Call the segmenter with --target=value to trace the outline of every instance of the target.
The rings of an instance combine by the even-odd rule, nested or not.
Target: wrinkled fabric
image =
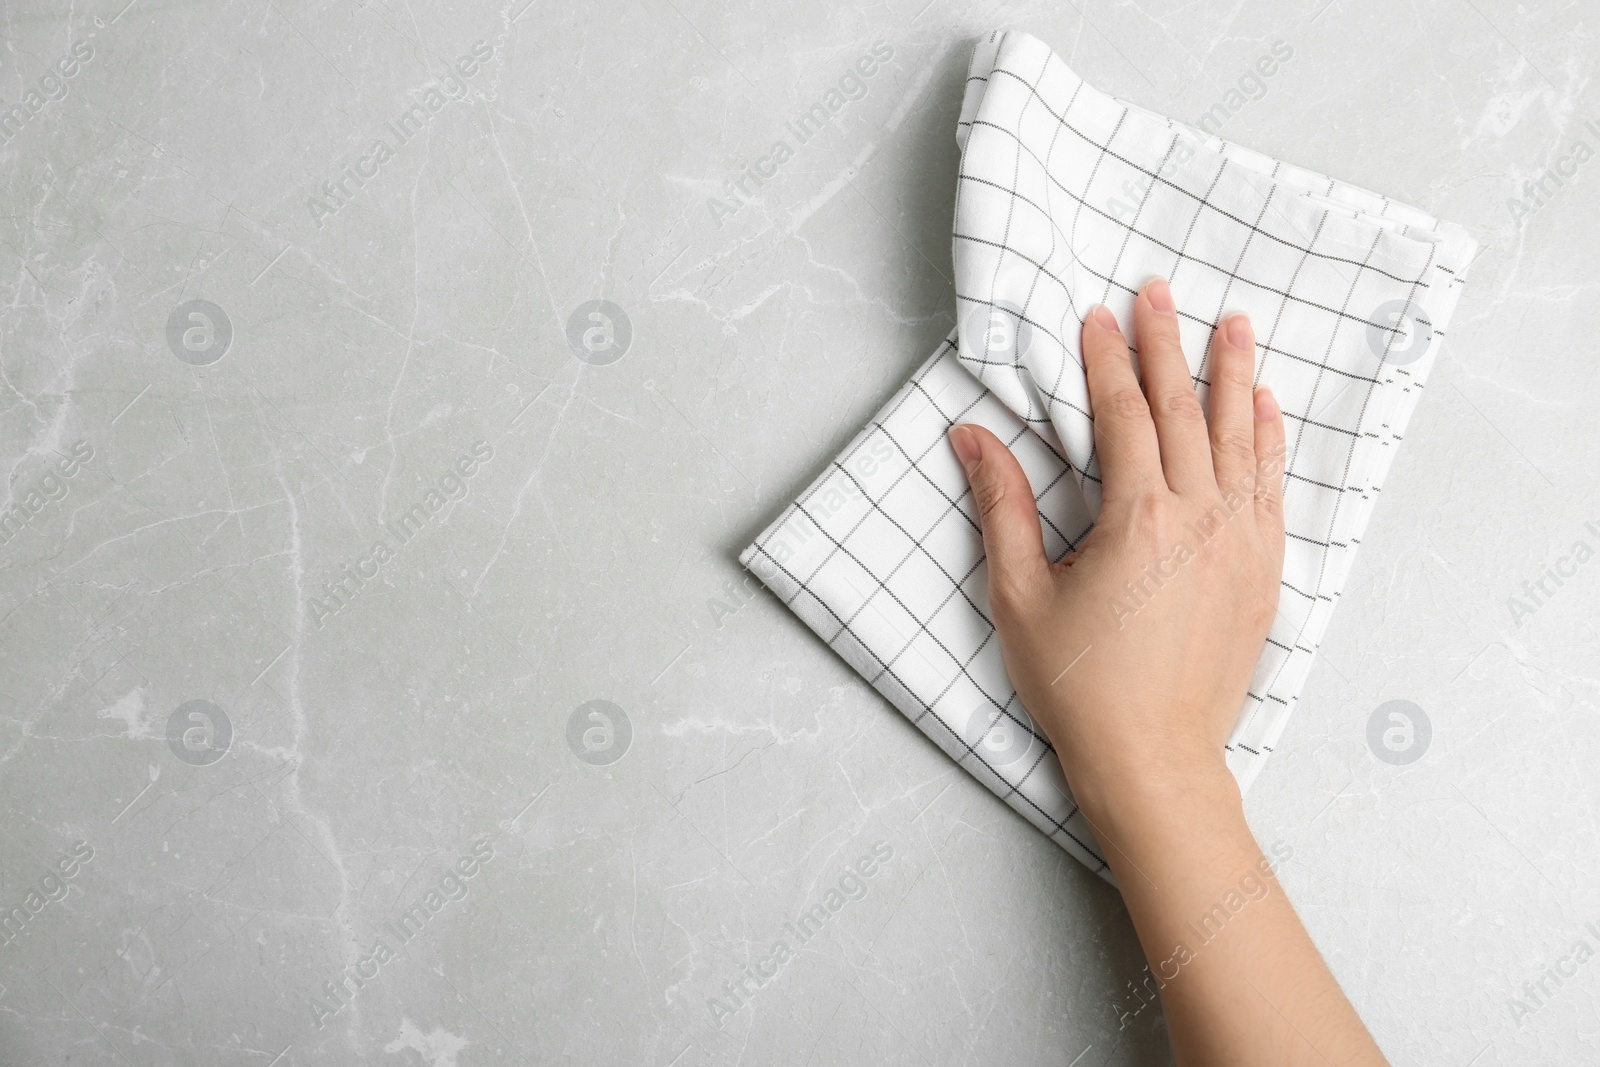
[[[1184,349],[1202,401],[1208,390],[1210,334],[1229,313],[1248,312],[1257,332],[1258,382],[1271,387],[1285,414],[1287,437],[1284,507],[1287,541],[1279,609],[1227,746],[1227,764],[1247,789],[1281,737],[1324,634],[1373,506],[1446,331],[1476,245],[1461,229],[1370,192],[1239,147],[1095,90],[1033,36],[1006,31],[976,45],[957,131],[961,157],[953,232],[957,328],[810,487],[740,556],[741,561],[876,689],[969,772],[1069,852],[1109,879],[1109,870],[1048,743],[1021,705],[1006,675],[987,610],[987,575],[975,503],[944,435],[956,421],[983,424],[1011,446],[1029,476],[1052,559],[1080,545],[1099,511],[1100,475],[1079,340],[1082,317],[1099,302],[1111,308],[1131,338],[1134,295],[1155,275],[1169,279],[1179,312]]]

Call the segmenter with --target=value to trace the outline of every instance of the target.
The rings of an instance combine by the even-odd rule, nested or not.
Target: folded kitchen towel
[[[869,682],[954,759],[1072,854],[1109,879],[1109,871],[1045,738],[1035,728],[1008,680],[987,611],[986,570],[975,504],[944,434],[958,420],[984,424],[1012,447],[1030,478],[1052,559],[1080,545],[1099,511],[1100,477],[1079,342],[1082,317],[1096,303],[1107,304],[1129,330],[1135,293],[1154,275],[1169,278],[1179,311],[1184,346],[1202,401],[1207,390],[1209,340],[1217,321],[1238,310],[1249,313],[1258,333],[1258,381],[1271,387],[1286,417],[1286,554],[1279,610],[1228,744],[1228,766],[1247,789],[1284,730],[1341,590],[1363,530],[1442,339],[1476,244],[1465,232],[1384,197],[1237,146],[1095,90],[1031,35],[1006,31],[981,42],[973,55],[957,135],[962,152],[953,229],[957,328],[818,479],[741,555],[741,561]]]

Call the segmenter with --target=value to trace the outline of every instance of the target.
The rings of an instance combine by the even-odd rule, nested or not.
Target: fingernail
[[[981,461],[981,446],[976,435],[968,425],[958,424],[951,427],[948,433],[948,438],[953,450],[969,478]]]
[[[1091,316],[1098,326],[1109,331],[1120,333],[1120,328],[1115,316],[1105,305],[1097,305],[1091,311]]]
[[[1248,316],[1241,313],[1230,317],[1225,325],[1226,335],[1231,344],[1239,348],[1253,348],[1253,333]]]
[[[1156,311],[1164,313],[1171,313],[1175,311],[1175,304],[1168,282],[1160,277],[1148,283],[1145,291],[1151,305]]]
[[[1256,417],[1259,421],[1269,422],[1277,418],[1280,413],[1279,406],[1269,388],[1263,387],[1256,391],[1254,399],[1254,409]]]

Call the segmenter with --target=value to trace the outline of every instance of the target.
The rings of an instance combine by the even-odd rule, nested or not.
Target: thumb
[[[984,547],[988,559],[991,608],[997,599],[1003,604],[1017,605],[1034,595],[1048,576],[1048,562],[1044,553],[1041,524],[1028,478],[1012,452],[989,430],[971,423],[952,426],[947,437],[965,472],[979,511]]]

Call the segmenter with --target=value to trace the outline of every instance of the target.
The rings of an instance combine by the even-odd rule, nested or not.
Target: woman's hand
[[[1094,818],[1131,790],[1168,796],[1230,780],[1223,753],[1276,609],[1284,547],[1281,489],[1285,435],[1281,414],[1268,389],[1253,390],[1255,341],[1246,316],[1228,318],[1212,339],[1208,416],[1197,399],[1183,353],[1171,290],[1159,279],[1137,296],[1135,310],[1142,388],[1116,320],[1103,305],[1086,317],[1082,343],[1104,491],[1101,515],[1080,550],[1054,565],[1045,557],[1034,497],[1022,468],[1001,441],[981,426],[956,426],[949,434],[979,506],[989,570],[990,605],[1009,675],[1024,705],[1053,742],[1076,796]]]
[[[1209,414],[1198,403],[1181,349],[1172,292],[1158,279],[1138,296],[1135,307],[1142,385],[1115,320],[1104,307],[1090,313],[1081,336],[1104,489],[1101,516],[1078,553],[1055,565],[1045,557],[1035,501],[1025,474],[1003,443],[982,427],[956,426],[949,435],[978,502],[989,569],[989,605],[1010,676],[1027,710],[1048,736],[1115,875],[1159,988],[1178,1064],[1380,1065],[1386,1062],[1311,942],[1251,833],[1223,753],[1275,612],[1284,548],[1282,485],[1285,435],[1281,413],[1267,389],[1253,390],[1254,344],[1248,322],[1238,315],[1221,325],[1211,344]]]

